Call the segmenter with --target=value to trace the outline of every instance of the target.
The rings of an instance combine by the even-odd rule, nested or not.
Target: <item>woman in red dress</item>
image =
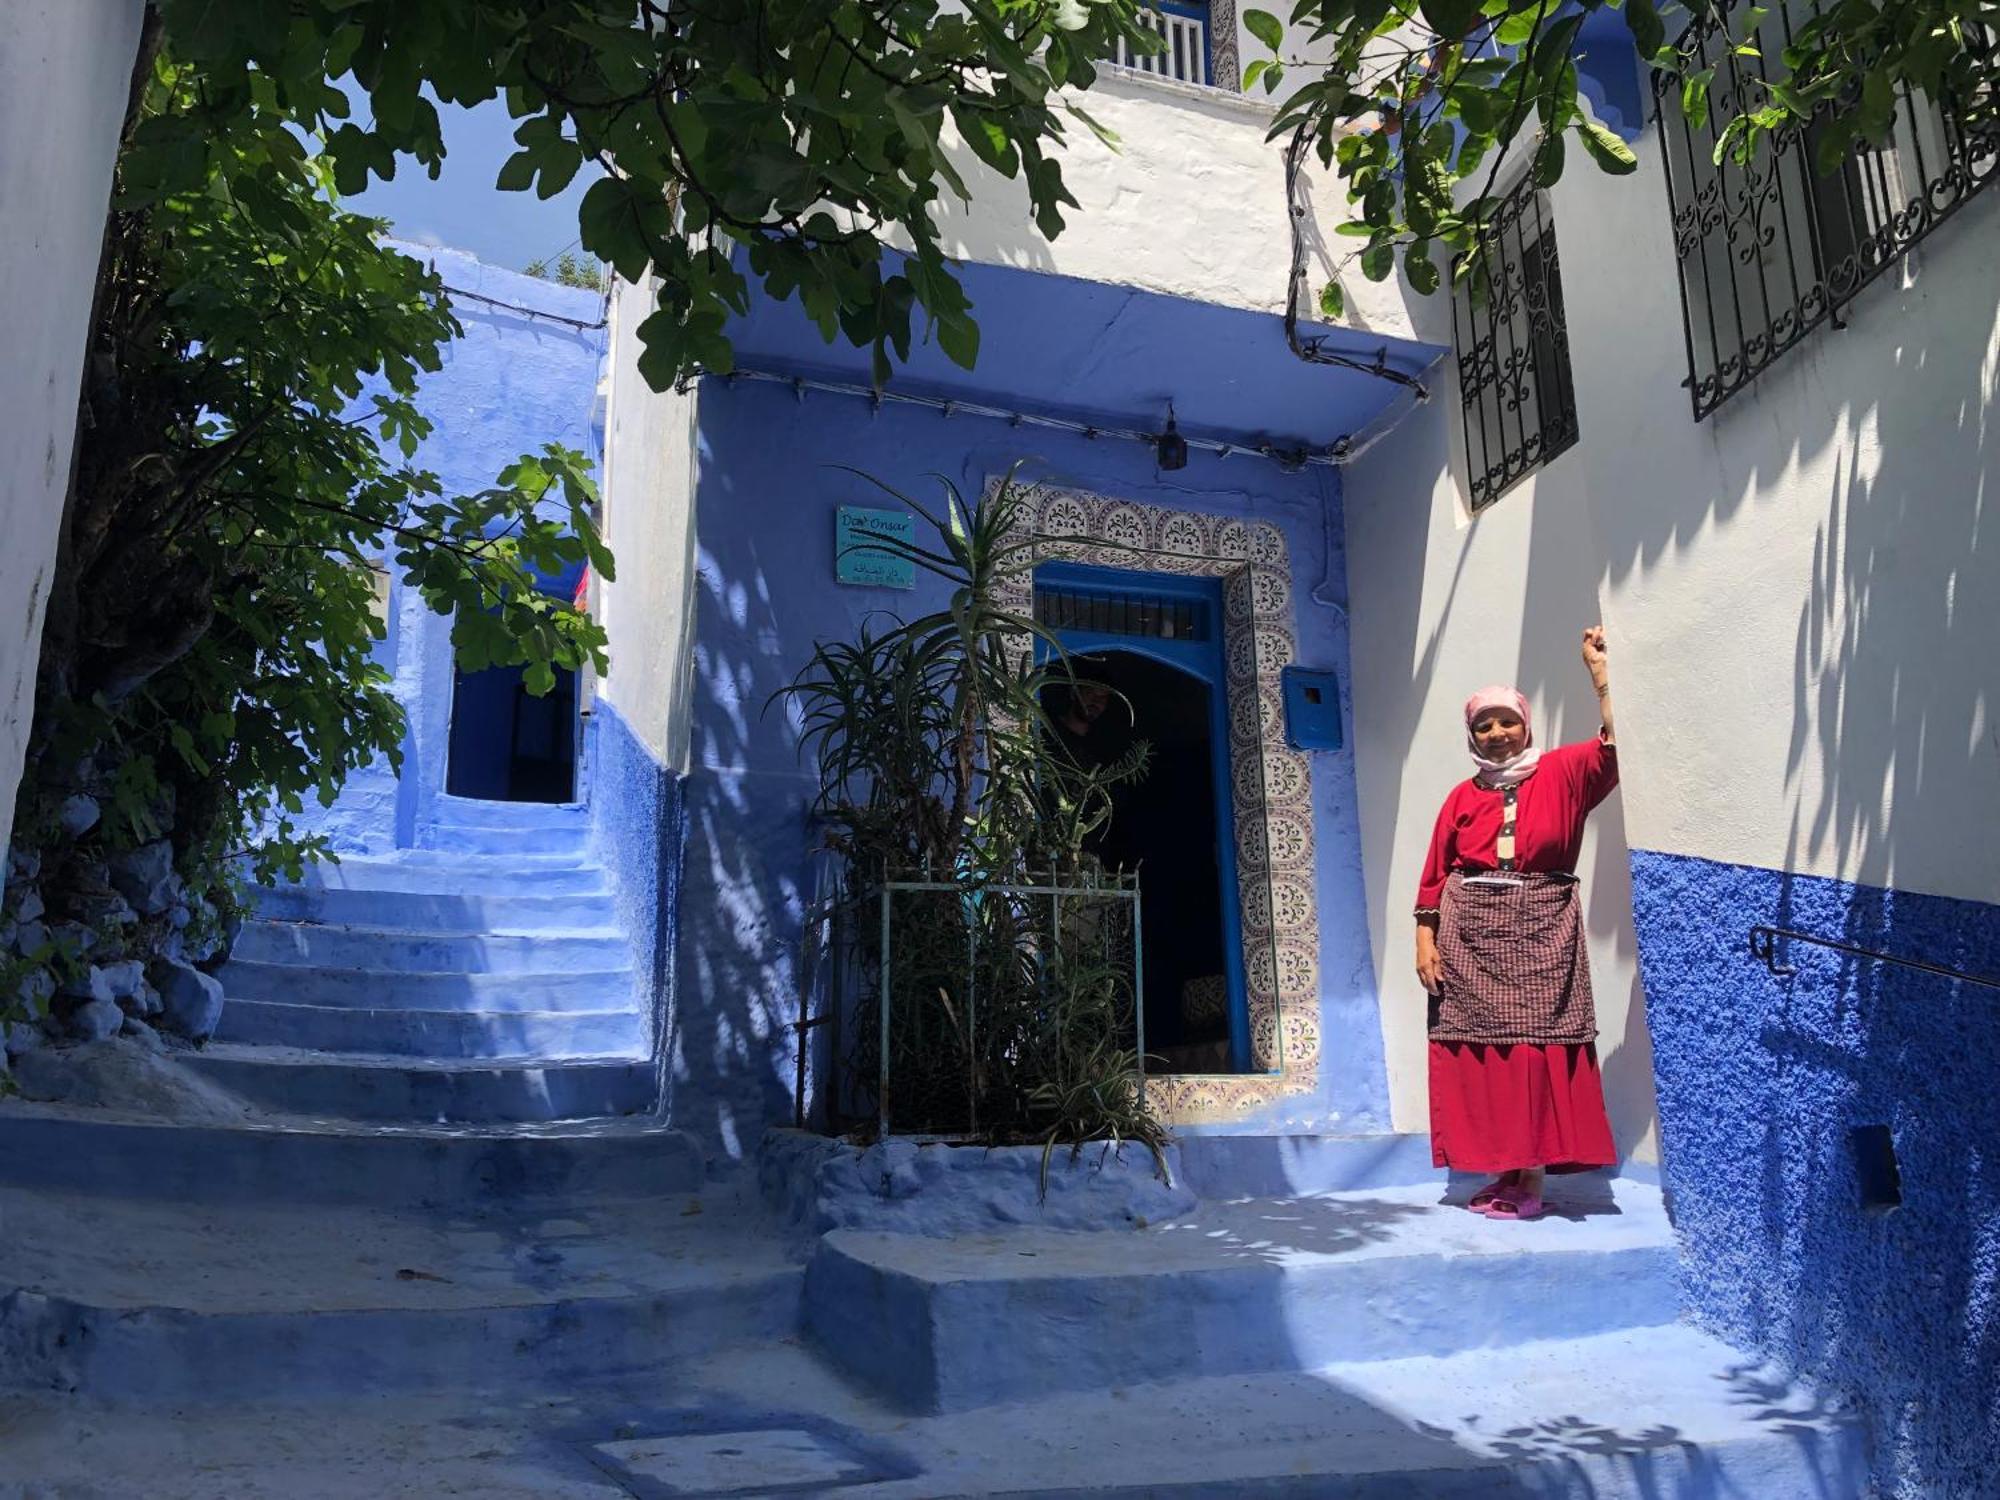
[[[1513,687],[1484,688],[1465,705],[1468,742],[1478,774],[1451,791],[1438,817],[1417,900],[1416,966],[1430,999],[1429,1066],[1434,1163],[1493,1177],[1471,1199],[1471,1208],[1495,1218],[1528,1219],[1543,1213],[1543,1173],[1585,1171],[1616,1162],[1594,1043],[1596,1028],[1575,869],[1586,818],[1618,782],[1604,633],[1601,626],[1584,631],[1582,653],[1600,704],[1601,728],[1595,739],[1543,752],[1534,746],[1526,699]]]

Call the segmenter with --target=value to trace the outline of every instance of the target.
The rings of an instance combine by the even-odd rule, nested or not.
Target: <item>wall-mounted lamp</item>
[[[1173,409],[1170,401],[1168,420],[1165,431],[1156,438],[1157,467],[1163,472],[1184,469],[1188,461],[1189,447],[1187,442],[1178,432]]]

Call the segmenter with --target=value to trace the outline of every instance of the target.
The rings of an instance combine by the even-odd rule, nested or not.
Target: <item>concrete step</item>
[[[808,1322],[821,1344],[842,1366],[909,1410],[944,1411],[1147,1380],[1308,1370],[1329,1364],[1400,1358],[1671,1323],[1677,1315],[1675,1241],[1656,1188],[1599,1180],[1557,1215],[1531,1223],[1496,1222],[1441,1201],[1437,1185],[1202,1205],[1186,1218],[1130,1231],[1077,1232],[1025,1229],[942,1238],[841,1229],[820,1240],[808,1272]]]
[[[475,799],[444,795],[434,803],[432,820],[436,825],[472,829],[512,829],[522,827],[554,828],[578,831],[588,829],[589,807],[583,802],[556,803]]]
[[[404,1008],[431,1011],[521,1012],[592,1011],[621,1008],[631,1004],[635,977],[629,968],[584,969],[566,972],[506,973],[427,972],[232,960],[218,972],[228,996],[288,1003],[381,1010]]]
[[[342,856],[338,864],[325,860],[309,867],[300,886],[306,889],[345,889],[408,892],[433,895],[602,894],[611,889],[602,867],[571,855],[480,855],[422,849],[404,849],[391,854]]]
[[[268,1389],[233,1401],[110,1404],[44,1391],[9,1396],[4,1471],[34,1495],[144,1494],[150,1500],[212,1500],[220,1494],[306,1500],[431,1500],[443,1494],[545,1500],[631,1500],[631,1496],[827,1496],[831,1500],[952,1500],[973,1496],[1301,1500],[1849,1500],[1871,1493],[1863,1428],[1812,1391],[1689,1329],[1677,1327],[1288,1375],[1200,1379],[1057,1396],[964,1414],[915,1419],[860,1398],[795,1343],[729,1346],[677,1367],[673,1378],[578,1382],[538,1399],[440,1387],[381,1395],[365,1390],[290,1402]],[[162,1463],[162,1456],[185,1453],[199,1462]]]
[[[631,1057],[646,1052],[649,1040],[645,1018],[634,1008],[594,1011],[496,1011],[392,1009],[303,1005],[234,998],[227,1003],[215,1038],[220,1042],[308,1049],[318,1051],[452,1059],[530,1059],[544,1057]]]
[[[14,1354],[0,1380],[121,1400],[230,1400],[258,1396],[388,1392],[471,1386],[561,1391],[576,1382],[627,1373],[665,1376],[686,1360],[733,1343],[786,1336],[796,1329],[799,1271],[758,1218],[684,1196],[450,1215],[308,1205],[194,1204],[9,1189],[0,1192],[7,1232],[1,1253],[0,1346]]]
[[[244,922],[231,953],[234,959],[257,963],[399,971],[510,974],[618,969],[627,965],[629,956],[623,937],[615,928],[528,934],[484,931],[421,932],[375,927],[288,922],[257,918]]]
[[[1184,1184],[1204,1199],[1275,1198],[1447,1181],[1448,1170],[1434,1166],[1429,1134],[1388,1134],[1361,1136],[1262,1136],[1183,1133],[1176,1137],[1177,1175]]]
[[[433,824],[417,829],[415,841],[417,849],[512,857],[520,855],[564,855],[580,858],[587,852],[587,829],[582,825],[549,827],[527,822],[509,826],[472,827],[460,825]]]
[[[517,1062],[459,1062],[214,1043],[187,1058],[187,1064],[260,1108],[287,1113],[356,1120],[482,1124],[633,1115],[653,1108],[658,1089],[651,1058],[548,1058]]]
[[[580,1201],[695,1191],[704,1180],[704,1154],[693,1138],[647,1117],[468,1127],[420,1123],[368,1125],[289,1115],[224,1126],[183,1126],[16,1101],[0,1109],[0,1185],[190,1203],[359,1204],[383,1208],[427,1206],[442,1211],[515,1202]]]
[[[608,890],[545,894],[539,890],[456,894],[388,889],[288,886],[257,892],[258,914],[275,921],[323,923],[430,932],[575,930],[616,926],[612,897]]]

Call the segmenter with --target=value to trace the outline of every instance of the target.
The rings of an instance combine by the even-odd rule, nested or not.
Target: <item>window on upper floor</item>
[[[1478,512],[1577,441],[1578,428],[1554,223],[1544,194],[1525,176],[1501,201],[1465,274],[1455,278],[1453,326],[1472,511]]]
[[[1713,69],[1705,119],[1697,124],[1684,111],[1680,85],[1660,74],[1655,83],[1682,300],[1694,419],[1705,418],[1823,323],[1839,325],[1841,309],[1991,180],[2000,166],[2000,140],[1959,128],[1954,112],[1910,91],[1896,101],[1893,131],[1880,148],[1861,142],[1828,172],[1819,170],[1818,149],[1828,119],[1857,101],[1833,100],[1808,127],[1780,132],[1761,145],[1750,164],[1715,160],[1715,145],[1730,118],[1763,105],[1767,74],[1811,10],[1812,0],[1772,5],[1757,26],[1757,57],[1733,51],[1722,21],[1747,0],[1733,0],[1691,22],[1677,44],[1691,72]]]
[[[1198,85],[1216,83],[1216,61],[1212,23],[1225,21],[1233,31],[1235,21],[1233,4],[1225,15],[1213,15],[1209,3],[1182,4],[1177,0],[1158,0],[1157,7],[1141,9],[1136,18],[1139,24],[1161,36],[1165,50],[1151,54],[1136,53],[1121,40],[1113,60],[1119,65],[1155,76]]]

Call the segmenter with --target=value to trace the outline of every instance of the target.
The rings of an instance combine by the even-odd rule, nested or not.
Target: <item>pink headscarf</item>
[[[1532,722],[1526,697],[1510,685],[1490,685],[1472,694],[1466,702],[1464,712],[1468,746],[1477,770],[1476,779],[1484,786],[1502,788],[1517,785],[1532,775],[1542,752],[1534,746]],[[1472,732],[1473,724],[1479,715],[1493,709],[1507,709],[1520,717],[1526,733],[1523,749],[1507,761],[1492,761],[1482,754]]]

